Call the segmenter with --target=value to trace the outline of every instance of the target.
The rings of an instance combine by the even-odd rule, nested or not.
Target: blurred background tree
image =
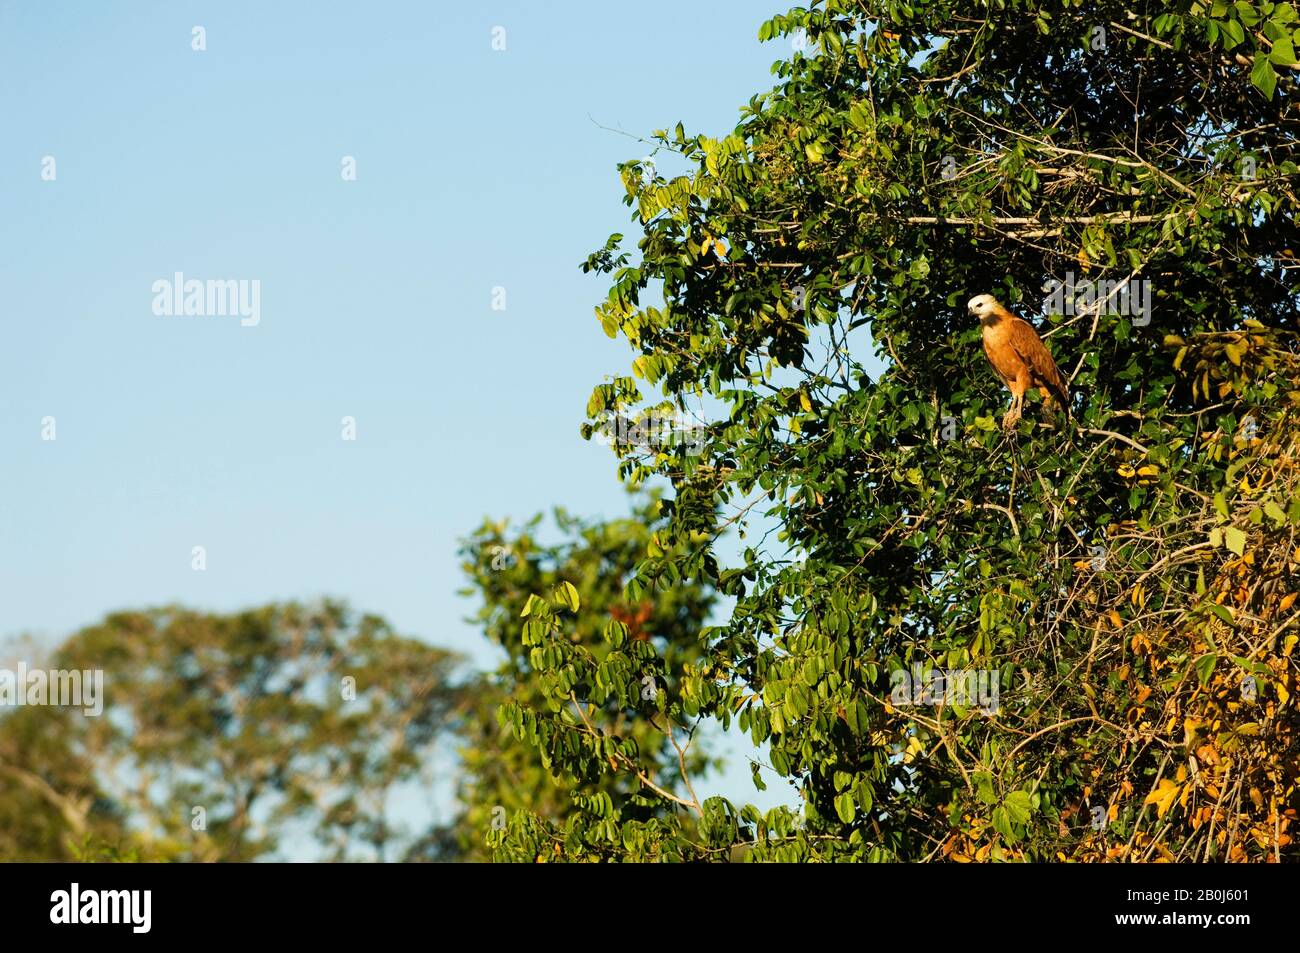
[[[396,633],[378,616],[355,614],[337,602],[318,605],[281,604],[229,615],[202,613],[176,608],[117,613],[77,633],[40,663],[44,668],[104,670],[105,707],[101,717],[86,717],[79,708],[36,706],[0,710],[0,858],[5,860],[118,859],[237,861],[276,857],[281,851],[336,860],[401,858],[412,838],[394,818],[393,799],[404,785],[419,781],[439,737],[449,732],[467,695],[456,677],[457,655]]]

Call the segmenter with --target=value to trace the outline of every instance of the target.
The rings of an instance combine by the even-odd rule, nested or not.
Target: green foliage
[[[340,604],[274,605],[229,616],[174,609],[116,613],[74,635],[48,659],[45,668],[104,671],[104,710],[90,718],[79,708],[46,706],[14,708],[0,718],[0,805],[23,814],[0,822],[5,859],[246,860],[274,856],[288,830],[331,860],[393,858],[407,847],[405,836],[389,818],[389,792],[416,779],[438,734],[447,731],[463,696],[452,677],[456,656],[394,633],[381,618],[354,615]]]
[[[1296,302],[1294,10],[1287,4],[826,0],[763,23],[761,41],[806,33],[807,46],[774,64],[777,86],[744,105],[737,128],[718,139],[677,128],[654,135],[658,150],[677,152],[695,171],[678,177],[646,176],[639,161],[621,166],[639,256],[617,255],[617,235],[586,262],[612,282],[597,318],[635,352],[630,372],[595,388],[587,434],[611,414],[637,415],[649,394],[710,416],[699,449],[616,446],[621,476],[634,485],[658,476],[673,487],[629,590],[668,592],[685,583],[712,586],[736,601],[726,626],[697,633],[698,660],[663,682],[665,705],[683,719],[738,723],[803,797],[801,814],[642,793],[653,827],[589,798],[549,842],[521,825],[504,836],[504,855],[596,856],[781,860],[1281,858],[1297,806],[1290,604],[1299,503],[1294,481]],[[651,657],[592,648],[546,580],[512,629],[540,697],[505,706],[505,723],[578,779],[634,772],[635,755],[575,724],[574,707],[632,706],[629,676]],[[994,425],[1006,393],[988,368],[963,302],[984,292],[1033,315],[1033,288],[1068,280],[1150,283],[1149,312],[1113,295],[1049,307],[1043,331],[1077,397],[1072,424],[1054,428],[1032,407],[1012,434]],[[979,671],[1002,687],[992,711],[946,695],[919,705],[890,693],[900,672]],[[746,538],[739,561],[725,566],[714,544],[729,524]],[[1259,695],[1248,702],[1236,688],[1243,671],[1258,678]],[[888,368],[873,381],[861,362],[870,347]],[[1261,436],[1242,445],[1236,435],[1246,417]],[[776,522],[776,539],[744,536]],[[697,834],[676,821],[697,814]]]
[[[457,823],[466,857],[508,860],[599,859],[617,856],[655,857],[693,830],[694,822],[674,810],[685,802],[692,817],[699,811],[690,786],[710,765],[694,732],[697,713],[687,714],[665,688],[698,677],[706,649],[699,636],[713,601],[712,587],[695,583],[628,587],[663,521],[658,500],[652,495],[638,504],[632,518],[586,522],[557,509],[554,517],[562,541],[548,545],[538,539],[540,515],[514,533],[504,524],[487,522],[463,545],[464,569],[481,604],[475,620],[507,655],[500,669],[479,684],[463,724],[461,800],[466,808]]]

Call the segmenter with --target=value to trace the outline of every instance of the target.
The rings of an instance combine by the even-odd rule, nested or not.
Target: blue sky
[[[626,504],[609,451],[577,434],[591,386],[628,366],[626,343],[607,340],[591,311],[605,289],[576,266],[614,230],[634,235],[614,165],[647,148],[600,125],[639,135],[677,123],[715,136],[735,126],[738,106],[771,84],[770,64],[789,52],[787,41],[759,45],[756,28],[781,2],[558,3],[0,3],[0,221],[0,285],[6,302],[0,372],[0,635],[56,640],[114,610],[175,602],[218,611],[329,594],[386,617],[401,629],[490,664],[494,656],[464,617],[455,543],[485,516],[523,518],[559,503],[582,515],[622,515]],[[157,317],[152,284],[179,271],[189,278],[260,281],[260,322],[253,327],[231,317]],[[207,571],[191,570],[192,546],[206,547]],[[342,417],[356,418],[357,440],[341,440]],[[356,182],[342,179],[343,156],[356,158]],[[506,289],[506,310],[492,310],[493,287]],[[192,50],[193,26],[204,27],[206,50]],[[54,417],[57,440],[41,440],[45,417]],[[505,28],[505,51],[491,49],[495,26]],[[45,156],[54,157],[55,180],[41,179]],[[751,797],[747,769],[742,783],[727,793]]]

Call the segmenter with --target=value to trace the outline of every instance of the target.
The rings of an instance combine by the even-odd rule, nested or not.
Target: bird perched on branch
[[[1012,402],[1003,420],[1003,428],[1010,428],[1020,419],[1025,393],[1032,387],[1038,387],[1046,405],[1055,401],[1069,417],[1070,411],[1069,391],[1065,380],[1048,350],[1030,324],[1012,314],[990,295],[984,294],[969,299],[968,311],[981,320],[984,349],[990,363],[1012,394]]]

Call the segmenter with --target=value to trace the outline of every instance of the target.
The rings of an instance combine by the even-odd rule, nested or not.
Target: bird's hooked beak
[[[984,321],[992,314],[996,314],[997,302],[990,295],[982,294],[968,299],[967,308],[969,314]]]

